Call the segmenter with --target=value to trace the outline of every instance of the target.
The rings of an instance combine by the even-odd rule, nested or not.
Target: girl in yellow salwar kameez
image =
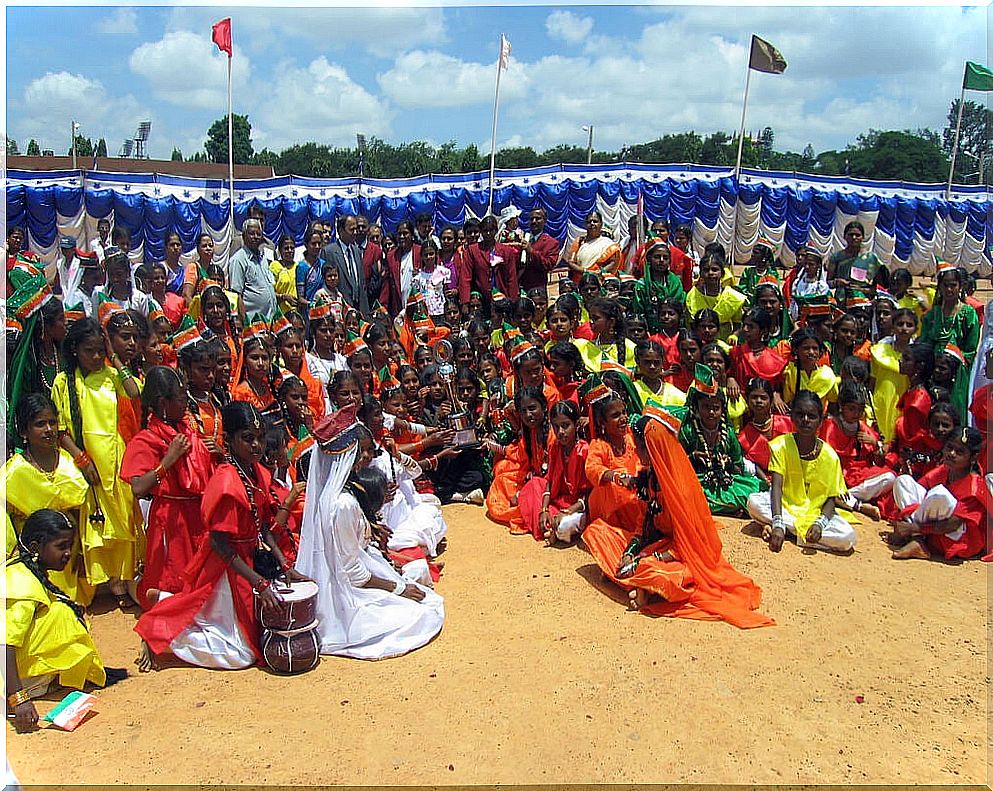
[[[25,522],[16,556],[7,562],[5,572],[6,598],[5,676],[7,711],[19,731],[36,726],[38,716],[31,699],[45,693],[54,680],[63,686],[82,689],[87,682],[102,687],[121,680],[128,675],[124,669],[105,668],[87,629],[81,606],[73,602],[50,579],[49,572],[61,570],[69,560],[77,529],[63,513],[43,508],[31,515]]]
[[[12,533],[8,538],[6,553],[8,559],[17,554],[17,538],[27,517],[40,509],[49,508],[69,514],[74,524],[78,525],[79,513],[88,492],[88,486],[82,473],[74,464],[70,455],[58,446],[58,413],[50,398],[40,393],[32,393],[22,397],[16,411],[16,423],[20,446],[4,467],[7,511],[12,523]],[[77,603],[87,605],[92,600],[93,590],[82,573],[83,568],[80,542],[77,534],[70,561],[63,570],[50,572],[51,581]]]
[[[905,308],[900,308],[894,312],[892,319],[893,327],[893,335],[876,342],[871,349],[870,371],[875,384],[872,395],[878,429],[884,441],[891,442],[896,436],[896,421],[900,414],[897,405],[901,396],[909,389],[909,378],[900,372],[900,364],[903,352],[917,334],[918,322],[915,311]]]
[[[139,561],[144,555],[142,522],[139,508],[129,485],[119,478],[126,441],[121,428],[135,423],[134,415],[140,392],[136,381],[113,346],[106,328],[112,322],[120,337],[127,337],[127,322],[114,316],[127,316],[108,307],[106,302],[101,308],[101,326],[91,317],[75,322],[68,331],[64,346],[65,368],[54,380],[52,396],[58,410],[62,447],[68,451],[90,486],[81,514],[82,548],[87,579],[93,586],[107,581],[121,608],[128,607],[128,587],[133,587]],[[105,356],[109,356],[112,365],[107,364]]]

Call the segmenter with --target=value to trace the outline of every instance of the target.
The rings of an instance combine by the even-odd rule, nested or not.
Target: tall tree
[[[75,141],[76,143],[76,151],[77,157],[92,157],[94,148],[91,140],[78,134]],[[72,156],[73,151],[71,145],[66,154]]]
[[[29,140],[26,151],[26,155],[31,156],[40,156],[41,152],[40,147],[36,140],[32,138]]]
[[[108,157],[106,140],[102,136],[96,145],[95,154],[98,157]]]
[[[250,164],[253,154],[251,135],[252,128],[247,115],[234,114],[232,119],[233,133],[233,161],[238,164]],[[226,163],[228,159],[228,119],[226,115],[214,122],[208,130],[205,148],[210,161],[217,163]]]
[[[170,159],[175,162],[183,162],[184,160],[183,155],[181,151],[178,147],[174,147]]]
[[[890,179],[912,182],[939,183],[946,179],[949,164],[937,141],[937,135],[918,132],[869,130],[869,132],[858,137],[856,146],[850,146],[847,152],[852,176],[861,178]]]
[[[978,183],[978,170],[984,173],[984,182],[988,184],[993,183],[993,111],[976,102],[966,101],[963,106],[963,111],[959,142],[959,154],[956,158],[954,180],[960,183],[967,181],[971,183]],[[954,139],[955,128],[959,109],[959,100],[955,99],[951,104],[948,115],[948,124],[942,133],[942,149],[950,159]],[[979,167],[981,160],[984,167]],[[976,174],[971,176],[967,178],[967,174]]]
[[[16,140],[12,138],[6,138],[6,151],[7,155],[19,155],[18,145]]]

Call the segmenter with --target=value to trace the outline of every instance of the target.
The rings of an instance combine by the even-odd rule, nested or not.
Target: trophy
[[[477,447],[481,444],[476,433],[474,422],[465,404],[461,402],[457,395],[454,385],[455,381],[455,368],[453,364],[454,355],[452,345],[446,338],[436,342],[434,349],[434,358],[439,368],[439,373],[445,382],[451,402],[455,411],[447,418],[448,426],[455,431],[454,445],[460,449]]]

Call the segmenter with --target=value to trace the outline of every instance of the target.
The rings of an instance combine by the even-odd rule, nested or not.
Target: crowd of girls
[[[108,683],[121,676],[102,667],[81,613],[104,585],[121,608],[137,610],[143,669],[171,660],[215,668],[240,668],[261,661],[259,611],[282,608],[285,584],[317,582],[320,651],[364,658],[390,657],[421,646],[441,630],[445,606],[434,588],[443,571],[448,529],[441,507],[451,502],[483,507],[492,521],[550,547],[584,543],[606,575],[628,592],[632,607],[656,614],[722,619],[741,627],[765,626],[758,587],[724,560],[714,515],[751,517],[774,552],[795,544],[849,555],[866,532],[860,518],[887,519],[894,559],[987,557],[990,511],[988,418],[993,339],[983,341],[969,274],[938,261],[934,288],[913,292],[905,270],[890,272],[862,248],[864,232],[856,222],[846,229],[846,248],[833,256],[801,246],[792,270],[781,270],[774,245],[761,239],[737,281],[719,243],[694,252],[686,227],[670,245],[665,224],[656,223],[645,245],[616,246],[594,212],[583,237],[559,256],[533,234],[504,233],[497,242],[494,227],[441,230],[439,247],[420,225],[405,224],[366,314],[343,298],[338,268],[324,259],[316,226],[297,264],[289,237],[280,241],[271,271],[281,311],[269,318],[246,314],[201,239],[197,263],[179,265],[176,236],[166,240],[167,259],[146,269],[147,305],[122,253],[107,255],[105,285],[90,292],[83,307],[59,300],[35,258],[21,251],[8,258],[9,458],[6,465],[8,586],[8,707],[20,727],[37,718],[29,699],[58,675],[61,684]],[[48,640],[44,618],[65,621],[58,642]]]

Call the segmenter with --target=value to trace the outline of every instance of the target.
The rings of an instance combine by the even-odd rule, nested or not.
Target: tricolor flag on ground
[[[766,73],[780,74],[786,70],[787,64],[781,53],[770,43],[753,34],[751,41],[751,48],[749,62],[750,69]]]

